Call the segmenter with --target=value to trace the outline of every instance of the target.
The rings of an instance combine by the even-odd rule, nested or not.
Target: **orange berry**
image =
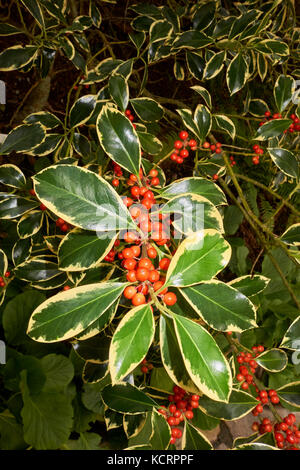
[[[141,267],[136,270],[136,276],[137,280],[141,281],[145,281],[148,280],[149,272],[149,270],[145,268],[141,268]]]
[[[160,275],[158,271],[154,270],[149,272],[148,280],[152,283],[157,282],[155,281],[159,281],[160,277]]]
[[[129,271],[131,271],[135,269],[137,262],[134,258],[127,258],[129,259],[125,259],[124,264],[123,263],[124,268],[128,270]]]
[[[127,299],[132,299],[137,292],[137,290],[135,286],[127,286],[124,290],[124,297]]]
[[[150,259],[146,258],[141,258],[138,264],[139,268],[143,268],[150,269],[152,265],[152,263]]]
[[[140,305],[145,304],[146,300],[144,294],[140,293],[136,293],[131,300],[132,300],[132,304],[135,306],[139,306]]]
[[[134,258],[134,254],[132,248],[125,248],[125,250],[124,248],[122,252],[124,259]]]
[[[177,301],[177,299],[176,295],[172,292],[168,292],[164,295],[163,299],[164,303],[169,306],[170,306],[174,305]]]
[[[163,270],[167,270],[170,264],[170,259],[165,257],[161,259],[159,263],[159,267]]]
[[[151,247],[149,249],[148,247],[147,253],[148,257],[153,259],[156,258],[157,254],[157,252],[155,248]]]

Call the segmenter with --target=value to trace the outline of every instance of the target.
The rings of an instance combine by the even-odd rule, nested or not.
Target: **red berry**
[[[170,306],[174,305],[177,301],[177,299],[176,295],[172,292],[169,292],[164,295],[163,300],[166,305]]]
[[[119,180],[117,179],[113,179],[112,181],[112,185],[115,187],[119,186]]]
[[[133,297],[132,299],[132,303],[134,306],[138,306],[144,304],[145,304],[146,300],[144,294],[140,293],[136,293]]]
[[[181,131],[179,134],[180,139],[185,140],[187,139],[189,135],[187,131]]]
[[[183,145],[182,141],[176,140],[174,143],[174,148],[179,149],[180,149],[184,146]]]

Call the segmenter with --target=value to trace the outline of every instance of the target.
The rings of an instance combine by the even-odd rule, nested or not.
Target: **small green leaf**
[[[88,120],[92,114],[96,105],[96,95],[84,95],[75,102],[70,110],[69,120],[70,122],[70,126],[73,127],[79,126]]]
[[[283,242],[289,245],[295,246],[299,246],[300,244],[300,223],[296,224],[294,224],[289,227],[280,237]]]
[[[293,153],[288,150],[281,148],[268,148],[268,151],[273,161],[278,168],[285,174],[293,178],[298,178],[299,174],[299,165],[296,158]]]
[[[192,89],[198,93],[204,100],[209,109],[210,107],[211,109],[212,105],[211,96],[209,92],[203,87],[196,85],[194,86],[192,86],[191,89]]]
[[[194,113],[194,121],[197,127],[197,134],[196,134],[200,140],[200,142],[203,142],[205,138],[210,131],[212,122],[212,119],[211,114],[209,110],[205,105],[199,104],[196,108],[195,112]]]
[[[142,97],[140,98],[135,98],[130,100],[130,104],[133,106],[134,111],[142,121],[147,122],[156,122],[160,120],[163,116],[163,109],[161,105],[151,98],[146,98]]]
[[[238,290],[244,295],[248,297],[259,293],[263,291],[267,286],[270,281],[271,280],[261,275],[257,275],[251,276],[252,275],[247,275],[234,279],[227,284]]]
[[[245,392],[233,389],[229,397],[228,403],[217,402],[209,398],[205,397],[201,397],[199,401],[199,405],[200,409],[210,416],[226,420],[233,420],[238,419],[244,416],[250,412],[257,404],[257,400],[251,395]]]
[[[117,74],[114,74],[110,77],[109,82],[109,90],[112,98],[120,109],[124,112],[126,109],[128,105],[129,97],[129,91],[127,82],[122,76]]]
[[[226,75],[226,79],[228,88],[231,96],[236,93],[241,89],[242,89],[246,82],[249,76],[248,65],[244,57],[241,52],[233,58],[228,67]]]
[[[231,119],[224,115],[215,114],[214,116],[213,114],[213,123],[217,126],[215,127],[220,128],[226,132],[231,138],[233,140],[235,139],[236,131],[235,125]]]
[[[295,83],[293,77],[284,75],[280,75],[277,79],[274,88],[274,97],[277,108],[279,112],[282,112],[288,105],[292,99],[293,91],[294,93]]]
[[[213,448],[211,444],[205,436],[197,428],[187,421],[185,421],[184,429],[183,433],[182,442],[182,450],[193,450],[197,451],[208,450],[212,450]]]
[[[17,231],[20,238],[27,238],[32,236],[38,232],[41,228],[43,221],[44,216],[43,211],[39,210],[35,210],[37,211],[31,211],[28,213],[22,216],[22,217],[18,222],[17,227]]]
[[[258,140],[265,140],[279,136],[289,127],[292,122],[290,119],[275,119],[277,120],[272,120],[265,123],[257,130],[257,133],[255,139]]]
[[[0,183],[5,184],[3,185],[10,186],[16,188],[21,189],[25,186],[26,182],[26,181],[25,177],[23,173],[16,165],[10,164],[5,164],[0,166]]]
[[[7,136],[4,142],[0,147],[0,154],[8,154],[13,151],[18,152],[26,152],[27,150],[31,150],[41,144],[45,137],[45,130],[43,126],[38,123],[33,124],[25,124],[18,126],[11,131]]]
[[[25,66],[36,58],[38,50],[36,46],[27,46],[17,45],[6,49],[0,53],[0,70],[5,71],[17,70]]]
[[[157,407],[156,402],[149,397],[140,389],[128,383],[123,383],[115,385],[109,385],[104,388],[102,392],[102,398],[105,404],[111,409],[118,412],[126,414],[137,414],[149,411],[152,411],[153,407]]]
[[[210,60],[206,63],[203,75],[204,79],[209,80],[217,76],[223,68],[225,59],[226,59],[226,51],[222,51],[217,53],[216,53],[209,59]]]
[[[261,367],[269,372],[279,372],[285,369],[288,361],[287,356],[285,352],[278,349],[270,349],[265,351],[261,354],[255,358],[256,361]]]
[[[186,178],[180,179],[173,182],[169,185],[165,187],[161,193],[161,197],[167,199],[173,198],[175,196],[181,194],[190,193],[197,194],[206,198],[215,205],[221,205],[227,203],[226,198],[224,194],[220,188],[211,181],[204,178],[198,177],[188,177]]]

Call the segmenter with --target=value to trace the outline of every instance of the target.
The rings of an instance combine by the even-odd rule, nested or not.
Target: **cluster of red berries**
[[[196,150],[197,148],[197,144],[196,140],[192,139],[188,140],[189,136],[188,132],[184,130],[183,130],[179,132],[179,139],[182,139],[180,140],[176,140],[174,143],[174,150],[170,157],[171,160],[179,164],[182,164],[185,158],[186,159],[189,155],[189,150],[186,148],[188,147],[192,150]]]
[[[135,186],[138,181],[137,175],[131,174],[126,182],[128,186],[132,187],[131,190],[131,195],[135,198],[139,198],[139,196],[144,196],[147,191],[149,186],[159,186],[160,182],[158,175],[158,170],[153,168],[149,172],[148,176],[144,176],[141,169],[139,175],[142,182],[143,186]],[[121,168],[118,164],[114,163],[114,172],[116,177],[123,177],[123,172]],[[112,181],[112,185],[115,187],[119,187],[119,179],[115,177]],[[146,200],[149,195],[149,193],[146,197]]]
[[[261,434],[273,432],[277,447],[280,449],[289,450],[300,450],[297,446],[300,442],[300,431],[295,424],[296,418],[294,414],[290,413],[281,421],[273,424],[269,418],[264,418],[259,422],[255,421],[252,425],[252,430]]]
[[[254,386],[258,390],[258,389],[254,383],[254,374],[258,365],[254,358],[265,350],[263,345],[253,346],[252,349],[253,353],[249,352],[240,352],[237,356],[237,360],[238,364],[240,364],[239,368],[239,372],[236,376],[236,379],[241,383],[241,387],[243,390],[247,390],[250,384]]]
[[[62,232],[66,232],[70,230],[72,227],[71,225],[67,223],[64,219],[60,218],[59,217],[56,221],[56,226],[59,227]]]
[[[142,362],[141,368],[140,368],[142,373],[146,374],[154,368],[153,364],[148,361],[147,361],[146,357]]]
[[[1,275],[0,277],[0,287],[5,287],[6,285],[4,278]],[[4,275],[5,278],[9,278],[11,274],[10,271],[6,271]]]
[[[230,157],[230,163],[231,161],[230,165],[232,166],[236,165],[236,160],[235,162],[234,156],[230,156],[229,159]]]
[[[278,404],[279,402],[280,401],[276,391],[272,389],[268,390],[259,390],[256,399],[261,402],[252,410],[252,415],[257,416],[263,412],[263,407],[264,405],[269,403],[269,401],[273,404]]]
[[[134,128],[136,128],[136,124],[133,123],[133,122],[135,118],[131,111],[128,109],[126,109],[125,112],[126,117],[131,121]]]
[[[219,142],[218,142],[215,144],[211,144],[207,141],[205,141],[202,146],[203,146],[204,149],[209,149],[215,153],[220,154],[222,151],[222,144]]]
[[[256,145],[253,145],[253,149],[255,154],[252,159],[253,164],[257,165],[259,162],[260,155],[263,155],[264,151],[258,144],[254,144]]]
[[[166,419],[171,428],[171,437],[170,444],[175,444],[176,440],[182,437],[182,430],[176,427],[185,419],[191,420],[194,416],[193,409],[199,408],[199,395],[187,393],[184,389],[175,385],[173,388],[173,394],[169,395],[168,399],[170,403],[168,409],[163,407],[158,410]]]

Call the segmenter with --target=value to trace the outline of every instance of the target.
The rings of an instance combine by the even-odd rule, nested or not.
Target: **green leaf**
[[[23,432],[23,428],[22,424],[18,423],[15,417],[7,409],[0,414],[0,446],[1,450],[24,450],[29,445],[24,441]]]
[[[105,404],[111,409],[118,412],[126,414],[135,414],[142,413],[148,411],[152,411],[153,407],[157,407],[156,402],[149,397],[140,389],[128,383],[122,383],[115,385],[109,385],[104,388],[102,392],[102,398]]]
[[[31,239],[19,239],[14,245],[12,251],[12,259],[15,266],[19,265],[25,261],[30,257],[32,248],[31,243]]]
[[[47,155],[55,151],[62,142],[62,135],[60,134],[47,134],[45,138],[41,144],[36,147],[31,151],[27,151],[28,155],[39,156],[39,157]]]
[[[244,295],[248,297],[259,293],[263,291],[267,286],[270,281],[271,280],[261,275],[257,275],[251,276],[252,275],[247,275],[234,279],[227,284],[238,290]]]
[[[75,440],[76,439],[68,440],[64,445],[64,449],[65,449],[73,451],[79,450],[77,451],[85,451],[87,450],[92,451],[97,450],[101,450],[100,445],[101,441],[101,437],[99,434],[90,432],[81,432],[79,438]]]
[[[280,399],[283,406],[288,405],[295,406],[293,407],[300,408],[300,382],[298,381],[293,382],[295,383],[285,385],[277,389],[277,394]]]
[[[251,99],[250,102],[249,107],[249,111],[252,115],[260,117],[260,116],[264,116],[264,113],[270,110],[266,102],[261,99]]]
[[[135,229],[136,227],[123,203],[121,199],[109,183],[92,171],[72,165],[65,164],[53,166],[46,168],[33,177],[35,191],[39,199],[45,204],[47,208],[67,222],[78,227],[88,230],[105,231],[131,228]]]
[[[153,135],[146,132],[141,132],[137,130],[138,137],[140,142],[141,146],[145,152],[151,154],[149,155],[154,155],[158,154],[162,151],[163,147],[162,143],[158,138]]]
[[[214,400],[224,402],[228,401],[232,385],[232,379],[229,365],[215,341],[205,328],[189,319],[173,313],[173,319],[178,340],[182,356],[187,370],[194,383],[204,394]]]
[[[68,358],[61,354],[56,354],[52,353],[54,354],[49,354],[41,358],[41,364],[46,376],[46,381],[42,391],[56,393],[61,391],[64,392],[66,388],[72,380],[74,375],[74,367],[72,363]]]
[[[269,372],[279,372],[285,369],[288,361],[287,356],[285,352],[278,349],[270,349],[265,351],[261,354],[255,358],[256,361],[261,367]]]
[[[0,71],[10,71],[19,69],[25,66],[36,58],[38,50],[36,46],[30,46],[16,45],[6,49],[0,53]]]
[[[10,164],[5,164],[0,166],[0,183],[5,184],[3,185],[9,186],[20,189],[23,189],[26,183],[26,181],[25,177],[23,173],[16,165]]]
[[[274,91],[274,97],[276,105],[278,111],[281,112],[286,108],[292,99],[293,91],[294,93],[295,83],[294,78],[290,76],[280,75],[277,79],[274,88],[273,93]]]
[[[300,316],[293,321],[285,333],[281,343],[279,347],[295,350],[299,350],[300,348]]]
[[[93,0],[90,0],[89,7],[89,16],[90,16],[95,27],[99,28],[101,24],[102,20],[102,16],[101,13],[98,8],[95,4]]]
[[[261,16],[262,12],[258,10],[250,10],[249,12],[243,13],[238,17],[235,20],[231,28],[230,32],[227,39],[231,39],[235,38],[241,34],[244,30]]]
[[[17,227],[17,231],[20,238],[27,238],[37,233],[41,228],[44,216],[44,215],[43,211],[39,210],[35,210],[37,211],[31,211],[28,213],[22,216],[22,217],[18,222]]]
[[[231,248],[228,242],[224,240],[222,236],[216,230],[203,230],[188,237],[181,243],[172,259],[167,272],[165,286],[170,286],[183,287],[199,283],[200,282],[210,280],[228,264],[231,254]]]
[[[200,4],[197,8],[192,20],[193,29],[200,31],[207,29],[214,19],[216,7],[216,2],[212,1],[208,2],[205,2],[205,4]]]
[[[89,84],[103,81],[104,80],[110,76],[117,67],[121,64],[122,64],[122,60],[109,57],[109,58],[105,59],[98,64],[96,68],[89,71],[86,78],[81,82],[84,84]]]
[[[153,432],[150,441],[152,448],[156,450],[166,450],[170,442],[171,436],[171,430],[164,416],[163,416],[154,409],[153,409],[151,417]]]
[[[205,67],[205,62],[201,55],[198,54],[187,50],[186,53],[187,66],[192,76],[198,80],[202,80],[203,76],[203,72]]]
[[[130,310],[122,319],[114,333],[110,347],[109,356],[110,372],[113,384],[120,381],[131,372],[135,369],[138,364],[144,359],[153,340],[155,329],[155,325],[152,311],[149,305],[142,305]]]
[[[92,151],[90,142],[87,137],[83,135],[78,133],[74,133],[73,141],[73,145],[75,152],[76,152],[83,157],[86,158],[90,156]]]
[[[96,126],[99,140],[104,150],[109,156],[113,160],[128,171],[138,176],[141,163],[141,149],[137,134],[131,123],[124,114],[117,110],[104,105],[98,117]]]
[[[213,39],[209,37],[205,34],[199,31],[194,30],[190,30],[182,33],[178,33],[172,45],[173,49],[185,48],[190,49],[199,49],[205,47],[213,42]]]
[[[58,449],[69,437],[72,427],[73,410],[69,396],[59,393],[51,393],[42,391],[38,394],[30,394],[26,378],[26,371],[21,372],[22,378],[21,386],[24,405],[21,413],[24,427],[24,438],[35,450],[45,450]]]
[[[181,292],[197,313],[209,326],[216,330],[223,331],[232,331],[241,332],[248,329],[257,327],[255,320],[256,316],[255,308],[248,298],[235,289],[220,281],[214,280],[212,281],[182,289]]]
[[[214,205],[221,205],[227,203],[225,195],[219,187],[211,181],[204,178],[198,177],[189,177],[180,179],[173,182],[169,185],[164,188],[160,194],[162,198],[168,199],[172,198],[177,195],[186,193],[190,193],[197,194],[206,198]]]
[[[149,30],[150,42],[152,43],[156,41],[159,41],[166,38],[171,35],[172,29],[172,24],[171,24],[166,20],[159,20],[152,23]]]
[[[0,219],[5,219],[7,220],[14,219],[37,207],[39,204],[39,202],[28,199],[21,197],[15,196],[17,197],[10,197],[1,201],[0,202]]]
[[[52,342],[64,340],[75,336],[84,330],[91,324],[104,314],[108,308],[112,305],[121,294],[126,284],[115,282],[104,282],[100,283],[81,286],[65,291],[59,293],[42,303],[33,313],[30,319],[27,332],[30,337],[36,341],[43,342]],[[84,316],[81,314],[84,308]]]
[[[110,77],[109,82],[109,90],[112,98],[120,109],[124,112],[126,109],[128,105],[129,97],[129,90],[127,82],[122,76],[117,74],[114,74]]]
[[[226,132],[231,138],[233,140],[235,139],[236,131],[235,125],[231,119],[224,115],[215,114],[214,116],[213,114],[213,121],[217,128],[220,128]]]
[[[191,393],[199,393],[198,389],[190,377],[181,354],[177,337],[175,331],[173,320],[166,316],[160,315],[160,348],[162,361],[165,369],[172,381],[185,390]]]
[[[33,124],[25,124],[18,126],[11,131],[7,136],[0,148],[0,155],[8,154],[14,151],[17,152],[25,152],[33,149],[42,143],[45,137],[45,130],[43,126],[38,123]]]
[[[254,49],[255,49],[265,54],[270,54],[275,53],[273,54],[285,56],[289,55],[289,49],[288,45],[284,42],[277,38],[276,40],[268,39],[259,42],[253,45]]]
[[[43,13],[38,1],[36,0],[21,0],[24,5],[27,9],[32,15],[42,29],[43,30],[45,29],[45,25],[44,20]]]
[[[130,100],[130,104],[131,104],[135,112],[142,121],[147,122],[156,122],[160,120],[163,116],[163,109],[161,105],[154,100],[150,98],[140,97],[142,98],[135,98]]]
[[[280,237],[283,242],[289,245],[295,246],[299,246],[300,244],[300,223],[296,224],[294,224],[289,227]]]
[[[280,450],[279,448],[262,443],[249,443],[241,445],[240,445],[234,448],[233,450],[244,450],[248,451],[257,450],[270,450],[268,451]]]
[[[249,76],[248,65],[244,57],[241,52],[233,58],[228,67],[226,75],[226,79],[228,88],[231,96],[236,93],[241,89],[242,89],[246,82]]]
[[[257,133],[255,137],[256,140],[265,140],[279,136],[289,127],[292,122],[290,119],[275,119],[277,120],[272,120],[265,123],[257,130]]]
[[[113,319],[116,313],[119,304],[119,300],[118,300],[112,304],[105,312],[105,313],[94,322],[86,329],[81,333],[77,335],[77,339],[81,340],[86,342],[86,340],[96,335],[102,331],[102,330],[108,326]]]
[[[96,95],[85,95],[77,99],[73,105],[70,110],[69,121],[71,127],[75,127],[80,125],[86,122],[91,116],[95,108],[97,99]]]
[[[174,197],[161,207],[160,213],[165,214],[169,214],[173,213],[177,215],[173,223],[174,228],[179,232],[178,237],[182,238],[181,234],[190,235],[194,232],[197,232],[203,229],[213,229],[224,232],[222,219],[218,210],[209,200],[201,196],[194,194],[183,194]]]
[[[196,85],[191,87],[191,89],[192,89],[198,93],[204,100],[209,109],[210,108],[212,107],[211,95],[210,94],[205,88],[198,85]]]
[[[199,405],[200,409],[210,416],[217,418],[223,419],[227,421],[238,419],[248,414],[257,404],[257,400],[251,395],[243,391],[233,389],[229,397],[228,403],[223,403],[215,401],[205,397],[201,397],[199,401]]]
[[[7,36],[17,34],[23,34],[23,31],[19,29],[13,25],[6,23],[1,23],[0,26],[0,36]]]
[[[208,61],[205,66],[203,77],[204,79],[209,80],[217,76],[220,72],[224,66],[224,62],[226,58],[226,51],[220,51],[222,52],[215,53]]]
[[[281,148],[268,148],[268,151],[273,161],[278,168],[285,174],[293,178],[298,178],[299,174],[299,165],[296,158],[293,153],[288,150]]]
[[[183,434],[182,439],[182,449],[185,450],[212,450],[213,448],[211,444],[205,436],[195,427],[191,424],[189,422],[185,421]]]
[[[199,104],[196,108],[195,112],[194,113],[194,121],[197,127],[197,132],[196,134],[201,142],[203,142],[205,138],[210,131],[212,122],[212,119],[211,114],[209,110],[205,105]]]
[[[103,259],[112,248],[116,238],[116,232],[108,232],[104,234],[96,234],[93,232],[87,232],[76,229],[67,234],[63,239],[58,248],[59,269],[67,271],[81,271],[92,268],[97,267]]]
[[[139,450],[139,446],[148,445],[152,450],[152,446],[150,446],[150,441],[152,434],[153,436],[152,412],[148,411],[147,413],[132,415],[125,415],[123,420],[127,420],[129,418],[133,419],[138,420],[137,428],[134,428],[135,432],[132,437],[129,438],[128,444],[130,449],[135,447]]]
[[[24,263],[17,266],[14,271],[15,276],[21,279],[29,282],[32,281],[45,281],[51,279],[56,276],[60,275],[60,272],[56,263],[38,258],[32,258],[29,260],[24,262]]]

